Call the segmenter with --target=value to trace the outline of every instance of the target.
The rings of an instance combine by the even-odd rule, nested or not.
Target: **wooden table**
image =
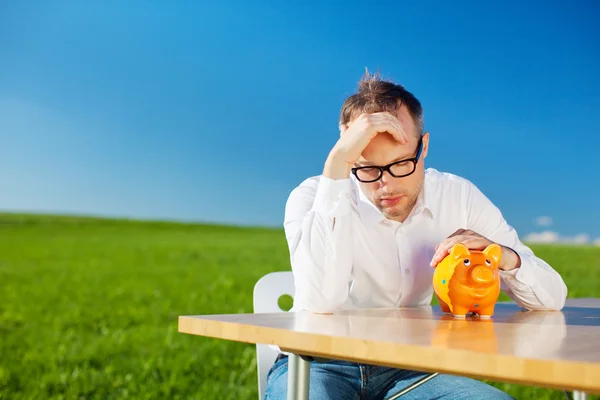
[[[587,393],[600,394],[600,299],[569,299],[563,311],[526,311],[511,303],[498,303],[492,320],[469,317],[461,320],[442,313],[439,307],[428,307],[389,309],[370,309],[343,311],[328,315],[304,312],[290,313],[206,315],[179,317],[179,332],[248,343],[273,344],[290,353],[289,366],[289,398],[308,398],[309,364],[303,356],[309,356],[352,361],[436,373],[445,373],[503,382],[523,384],[575,392],[576,398],[585,398]]]

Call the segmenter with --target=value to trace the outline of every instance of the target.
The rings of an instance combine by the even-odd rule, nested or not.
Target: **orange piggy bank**
[[[494,313],[494,309],[500,293],[500,279],[498,269],[502,253],[501,247],[496,244],[491,244],[481,251],[470,250],[461,243],[456,243],[449,253],[436,267],[433,276],[433,288],[443,312],[452,314],[456,317],[464,317],[469,313],[476,313],[482,318],[490,318]]]

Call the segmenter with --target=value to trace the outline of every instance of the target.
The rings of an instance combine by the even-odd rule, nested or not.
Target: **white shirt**
[[[424,186],[416,204],[408,218],[402,223],[387,219],[363,193],[354,177],[338,180],[318,176],[307,179],[292,191],[286,204],[284,227],[289,247],[291,264],[295,282],[294,305],[290,311],[304,310],[327,313],[342,309],[420,306],[430,304],[433,296],[432,278],[434,269],[429,266],[437,244],[459,229],[469,229],[499,244],[512,248],[521,257],[521,266],[511,271],[500,271],[502,290],[520,306],[529,309],[562,310],[567,296],[567,288],[561,276],[547,263],[538,257],[519,240],[517,232],[506,222],[498,208],[472,183],[464,178],[430,168],[425,171]]]

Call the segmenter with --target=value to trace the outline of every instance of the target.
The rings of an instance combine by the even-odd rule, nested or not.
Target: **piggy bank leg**
[[[494,312],[494,306],[492,305],[493,306],[485,307],[478,311],[479,317],[482,319],[489,319],[493,316]]]
[[[444,301],[440,299],[440,297],[436,295],[438,302],[443,313],[450,314],[452,313],[450,308]]]
[[[467,307],[455,306],[453,312],[454,317],[463,319],[466,318],[467,314],[469,313],[469,309]]]

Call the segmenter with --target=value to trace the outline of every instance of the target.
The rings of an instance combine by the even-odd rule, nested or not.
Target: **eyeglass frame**
[[[359,167],[354,167],[350,170],[360,182],[367,183],[372,183],[378,181],[382,177],[384,172],[387,171],[391,176],[396,178],[400,178],[412,175],[416,171],[416,167],[421,155],[423,147],[423,135],[421,135],[418,143],[417,152],[415,157],[399,160],[384,166],[371,166],[371,165]],[[396,175],[392,172],[390,168],[395,165],[401,163],[409,162],[413,162],[413,169],[410,173],[402,175]],[[376,179],[370,180],[363,180],[358,177],[358,171],[362,169],[368,169],[366,168],[375,169],[379,169],[379,173]]]

